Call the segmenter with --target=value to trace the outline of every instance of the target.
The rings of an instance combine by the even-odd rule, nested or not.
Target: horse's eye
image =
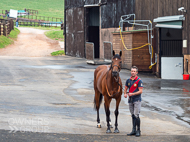
[[[120,64],[122,64],[122,61],[120,61]]]

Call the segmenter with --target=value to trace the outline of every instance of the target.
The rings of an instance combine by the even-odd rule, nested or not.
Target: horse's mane
[[[120,55],[118,54],[117,54],[112,58],[115,59],[116,58],[121,59]]]

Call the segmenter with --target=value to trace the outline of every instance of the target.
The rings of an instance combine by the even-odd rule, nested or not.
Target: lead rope
[[[107,86],[107,78],[109,71],[110,70],[108,70],[106,78],[106,90],[109,96],[112,97],[119,93],[120,89],[120,86],[122,86],[118,83],[119,81],[116,81],[119,85],[118,91],[114,94],[112,95],[110,94],[108,89]],[[119,80],[119,78],[117,79]],[[110,69],[111,69],[111,68],[110,67]],[[114,78],[115,80],[115,77]]]

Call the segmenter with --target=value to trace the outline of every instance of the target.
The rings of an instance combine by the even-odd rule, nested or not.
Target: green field
[[[4,0],[0,5],[0,10],[8,10],[12,9],[19,10],[29,9],[38,10],[38,15],[40,16],[53,17],[60,18],[64,18],[64,0],[18,0],[20,1],[14,0]]]

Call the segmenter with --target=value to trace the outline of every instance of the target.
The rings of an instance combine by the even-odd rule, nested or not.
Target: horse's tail
[[[98,109],[96,103],[97,103],[95,97],[94,98],[94,108],[95,110],[99,109],[101,103],[103,98],[103,96],[100,92],[99,100],[99,104]]]

